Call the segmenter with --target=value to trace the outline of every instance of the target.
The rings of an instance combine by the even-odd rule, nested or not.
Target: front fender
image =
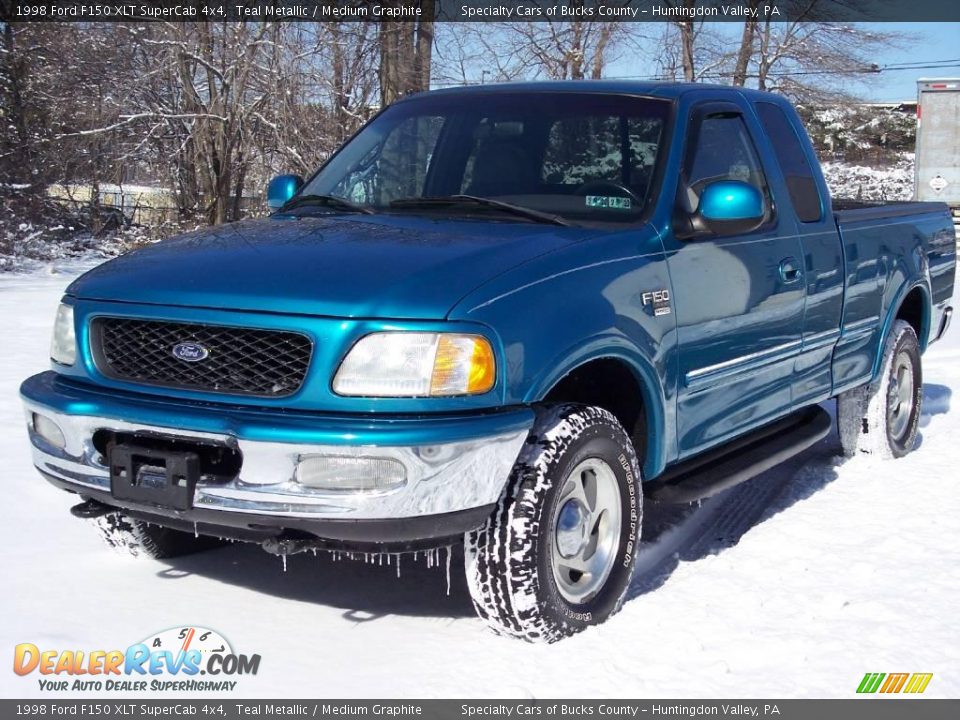
[[[667,461],[675,456],[675,415],[677,356],[675,315],[654,315],[652,307],[643,303],[643,293],[671,287],[663,251],[658,235],[649,226],[639,233],[636,229],[598,237],[545,256],[532,265],[512,271],[463,299],[451,312],[450,319],[479,322],[495,329],[503,346],[506,404],[529,404],[543,399],[556,382],[583,363],[601,358],[620,359],[629,365],[641,382],[651,429],[648,456],[644,464],[647,477],[658,474]]]

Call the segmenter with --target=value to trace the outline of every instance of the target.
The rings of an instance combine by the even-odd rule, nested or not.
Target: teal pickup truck
[[[789,102],[772,94],[705,85],[573,82],[473,87],[432,92],[402,100],[382,111],[308,179],[280,175],[268,187],[271,217],[200,230],[120,257],[81,276],[68,289],[55,319],[51,370],[25,380],[21,389],[36,467],[49,481],[82,499],[72,513],[96,521],[111,542],[157,558],[195,551],[226,537],[253,542],[278,555],[310,550],[401,552],[464,543],[465,572],[477,612],[499,633],[551,642],[608,618],[623,602],[635,563],[644,501],[689,503],[722,491],[796,454],[829,433],[832,420],[821,404],[836,397],[843,450],[901,457],[915,445],[922,394],[921,354],[948,329],[957,246],[948,207],[939,203],[864,204],[832,201],[803,128]]]

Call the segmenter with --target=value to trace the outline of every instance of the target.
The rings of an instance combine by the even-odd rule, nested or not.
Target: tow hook
[[[261,545],[262,549],[270,554],[282,556],[291,555],[306,552],[317,549],[320,544],[315,541],[291,538],[279,537],[274,537],[263,541]]]
[[[117,511],[116,509],[100,502],[95,500],[89,499],[70,508],[70,513],[77,518],[86,519],[94,519]]]

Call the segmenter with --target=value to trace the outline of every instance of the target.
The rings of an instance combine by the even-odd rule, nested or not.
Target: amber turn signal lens
[[[436,396],[485,393],[492,389],[495,383],[496,368],[493,350],[488,341],[481,336],[444,334],[439,337],[432,373],[430,394]]]

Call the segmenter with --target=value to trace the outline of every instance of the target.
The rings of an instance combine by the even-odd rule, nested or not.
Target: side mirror
[[[707,185],[702,191],[696,214],[701,223],[710,231],[719,235],[731,235],[749,232],[760,226],[766,217],[765,204],[763,194],[754,186],[741,181],[731,180],[722,180]]]
[[[303,178],[298,175],[289,174],[276,176],[268,183],[267,190],[267,205],[272,211],[280,208],[296,194],[304,184]]]

